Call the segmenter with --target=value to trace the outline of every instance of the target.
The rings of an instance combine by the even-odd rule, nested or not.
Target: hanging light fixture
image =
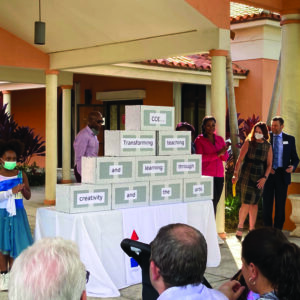
[[[35,24],[34,39],[34,43],[40,45],[44,45],[45,43],[45,22],[41,22],[41,8],[40,1],[42,0],[39,0],[39,21],[36,21]]]

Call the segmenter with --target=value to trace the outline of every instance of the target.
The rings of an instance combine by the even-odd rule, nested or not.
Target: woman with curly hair
[[[257,300],[291,300],[300,299],[300,248],[293,243],[289,242],[283,233],[275,228],[267,227],[254,230],[248,233],[242,243],[242,273],[248,288],[261,296]]]
[[[258,202],[262,196],[264,185],[272,168],[272,150],[271,145],[269,142],[269,134],[267,128],[266,123],[262,122],[257,122],[254,126],[242,147],[237,161],[232,179],[232,184],[237,183],[236,190],[242,204],[239,211],[239,222],[236,234],[237,239],[241,242],[243,231],[244,222],[249,212],[249,230],[255,229],[255,226],[258,209]]]
[[[9,275],[9,271],[15,258],[26,248],[33,243],[26,212],[23,205],[23,197],[27,200],[29,200],[31,196],[31,192],[26,174],[24,172],[16,170],[17,161],[20,155],[23,151],[24,146],[19,140],[11,140],[7,142],[0,140],[0,163],[2,166],[0,169],[0,273],[0,290],[7,290]]]

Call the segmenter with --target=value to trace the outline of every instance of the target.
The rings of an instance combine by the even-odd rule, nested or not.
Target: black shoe
[[[242,235],[238,235],[237,233],[239,232],[243,233],[243,228],[237,228],[236,236],[236,237],[239,241],[240,243],[242,240],[243,235],[242,237]]]

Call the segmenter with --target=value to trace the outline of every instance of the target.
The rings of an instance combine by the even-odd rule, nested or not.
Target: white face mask
[[[262,139],[264,137],[263,134],[257,133],[256,131],[255,136],[255,138],[258,139]]]

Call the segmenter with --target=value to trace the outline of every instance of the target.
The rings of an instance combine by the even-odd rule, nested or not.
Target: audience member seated
[[[86,295],[85,286],[88,279],[87,273],[83,264],[80,260],[78,249],[75,243],[71,241],[67,241],[60,238],[46,238],[35,243],[20,254],[15,261],[11,270],[8,295],[10,300],[86,300]]]
[[[221,299],[238,299],[243,290],[237,281],[232,281],[225,284],[222,288],[226,293],[227,297],[219,291],[207,288],[202,282],[207,261],[207,245],[204,237],[198,230],[190,226],[183,224],[171,224],[161,228],[151,244],[150,273],[150,279],[153,286],[160,295],[158,300],[174,300],[178,299],[183,300],[206,299],[204,300]]]
[[[257,299],[264,300],[268,299],[277,300],[293,300],[300,299],[300,248],[293,243],[289,242],[283,233],[278,229],[267,227],[269,228],[262,228],[251,231],[245,238],[242,244],[242,272],[249,289],[261,296]]]

